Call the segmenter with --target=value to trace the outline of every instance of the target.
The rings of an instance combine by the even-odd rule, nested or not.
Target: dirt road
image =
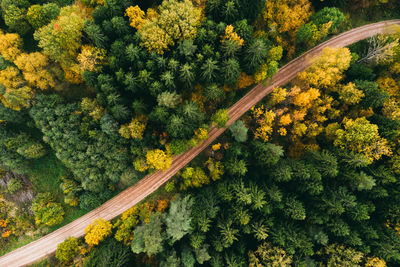
[[[99,207],[65,226],[39,239],[9,253],[0,258],[0,267],[23,266],[34,262],[52,253],[56,250],[58,244],[68,237],[72,236],[77,237],[84,235],[84,230],[94,219],[99,218],[110,220],[133,206],[142,200],[161,186],[215,140],[219,136],[223,133],[225,129],[220,129],[212,128],[209,134],[209,139],[205,140],[202,144],[175,158],[170,169],[164,172],[159,171],[147,176],[134,186],[130,187]],[[293,60],[281,68],[277,74],[273,77],[273,81],[269,86],[257,85],[247,94],[229,109],[230,118],[228,125],[239,119],[242,115],[272,91],[273,87],[282,86],[291,80],[300,72],[306,69],[309,65],[309,59],[319,54],[324,47],[343,47],[383,32],[391,25],[395,24],[400,25],[400,20],[392,20],[366,25],[349,31],[332,38],[328,41],[317,46],[301,56]]]

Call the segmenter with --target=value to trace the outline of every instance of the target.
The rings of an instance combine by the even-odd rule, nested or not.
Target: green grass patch
[[[37,160],[32,164],[30,173],[28,174],[33,184],[36,193],[45,192],[49,192],[57,196],[57,201],[62,201],[63,197],[63,193],[60,187],[62,177],[67,175],[68,171],[66,167],[56,158],[54,154],[51,153]]]

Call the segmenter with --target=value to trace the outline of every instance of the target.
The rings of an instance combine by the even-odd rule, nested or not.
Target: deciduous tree
[[[78,253],[79,251],[79,243],[77,238],[73,237],[69,237],[57,246],[56,255],[57,260],[64,264],[71,262]]]
[[[32,204],[32,210],[35,216],[35,222],[39,225],[44,224],[50,226],[59,224],[63,221],[63,217],[65,213],[61,204],[55,202],[53,197],[52,197],[51,193],[39,193]]]
[[[89,225],[85,230],[85,242],[90,246],[98,245],[101,242],[112,233],[112,224],[109,222],[103,219],[95,219],[92,224]]]

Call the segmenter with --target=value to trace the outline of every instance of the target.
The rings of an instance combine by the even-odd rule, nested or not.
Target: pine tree
[[[213,60],[212,58],[208,58],[205,62],[201,67],[201,77],[206,83],[210,83],[214,82],[217,76],[218,76],[218,72],[219,66],[217,65],[217,61]]]
[[[229,85],[233,85],[237,83],[237,81],[240,76],[240,67],[239,63],[236,59],[230,58],[232,59],[225,60],[223,61],[222,66],[222,70],[224,81],[225,83]]]

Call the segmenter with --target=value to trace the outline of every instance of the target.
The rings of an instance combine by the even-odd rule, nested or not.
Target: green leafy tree
[[[30,3],[26,0],[5,0],[0,2],[0,6],[2,10],[2,16],[5,23],[11,31],[16,32],[22,35],[24,35],[31,29],[26,19],[27,8],[29,7]]]
[[[211,120],[217,127],[222,128],[226,126],[226,124],[229,120],[228,110],[226,109],[221,109],[216,112],[216,113],[212,115]]]
[[[323,248],[322,250],[317,252],[317,254],[326,256],[326,260],[325,263],[329,266],[360,266],[364,256],[363,253],[351,248],[347,248],[341,245],[335,244],[333,244]]]
[[[371,163],[375,159],[380,159],[384,155],[391,155],[391,149],[388,145],[387,140],[379,136],[378,128],[376,125],[372,124],[364,117],[353,120],[349,119],[344,121],[344,130],[340,129],[336,131],[336,139],[334,142],[335,145],[344,148],[360,153],[364,155],[369,159]]]
[[[47,55],[53,60],[70,69],[76,62],[76,58],[78,55],[78,51],[81,46],[82,31],[84,24],[84,19],[77,6],[69,6],[61,9],[60,14],[56,20],[54,20],[49,24],[41,28],[34,33],[35,40],[39,41],[39,47],[43,49],[43,53]]]
[[[245,142],[247,139],[247,135],[248,129],[243,122],[244,121],[239,120],[237,121],[228,127],[232,135],[238,143],[239,142]]]
[[[163,251],[164,247],[163,246],[163,242],[165,238],[162,232],[162,225],[163,225],[160,214],[154,214],[150,217],[150,221],[148,223],[138,226],[134,231],[134,238],[132,242],[131,248],[134,253],[140,253],[145,252],[148,256],[155,255]]]
[[[158,15],[155,17],[147,18],[143,25],[140,27],[139,32],[142,41],[142,45],[146,47],[151,52],[155,52],[162,55],[169,47],[186,39],[193,39],[197,34],[197,30],[200,25],[201,19],[201,9],[194,6],[192,2],[187,0],[180,2],[173,0],[164,0],[158,8]],[[174,25],[180,25],[180,27],[174,27]]]
[[[168,213],[164,215],[164,220],[166,227],[166,232],[171,239],[170,243],[172,244],[181,239],[185,235],[190,232],[192,228],[191,225],[191,210],[193,203],[193,199],[191,199],[189,195],[184,198],[180,198],[178,195],[171,203]]]
[[[345,20],[345,16],[344,15],[340,10],[340,9],[333,7],[326,7],[311,16],[311,20],[317,25],[321,25],[329,22],[333,22],[330,28],[330,33],[336,33],[342,24]]]
[[[48,24],[51,20],[56,19],[60,12],[60,9],[58,5],[54,3],[46,3],[48,4],[40,5],[34,5],[30,6],[26,14],[27,20],[32,27],[36,30]]]
[[[65,213],[63,208],[60,203],[55,202],[53,196],[49,193],[39,193],[32,204],[32,210],[34,214],[36,224],[40,225],[44,224],[50,226],[59,224],[63,221],[63,217]]]
[[[231,246],[234,242],[238,240],[238,236],[239,230],[235,228],[233,228],[232,223],[232,221],[222,223],[222,221],[218,226],[219,230],[220,228],[220,233],[223,247],[227,248]]]
[[[79,251],[79,243],[77,238],[73,237],[69,237],[57,246],[56,255],[57,260],[64,264],[70,263],[78,253]]]
[[[16,192],[20,189],[22,188],[22,184],[21,183],[18,179],[14,178],[12,178],[7,184],[7,188],[8,192],[10,192],[12,194]]]

